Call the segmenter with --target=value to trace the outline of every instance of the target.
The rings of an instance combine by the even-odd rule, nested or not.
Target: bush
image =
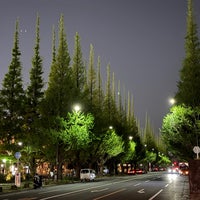
[[[6,176],[4,174],[0,174],[0,183],[5,183],[6,181]]]

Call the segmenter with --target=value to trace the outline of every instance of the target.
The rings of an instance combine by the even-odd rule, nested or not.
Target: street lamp
[[[22,146],[23,143],[22,142],[18,142],[18,145],[21,146]]]
[[[75,104],[73,108],[75,112],[79,112],[81,110],[81,106],[77,104],[76,105]]]
[[[133,138],[133,136],[129,136],[129,137],[130,142]]]
[[[169,101],[170,105],[174,105],[176,102],[174,98],[170,98]]]
[[[21,177],[19,169],[19,160],[21,156],[21,153],[20,152],[16,152],[15,155],[14,155],[17,160],[17,169],[15,173],[15,185],[18,187],[20,187],[21,183]]]
[[[112,130],[113,128],[113,126],[109,126],[109,129]]]

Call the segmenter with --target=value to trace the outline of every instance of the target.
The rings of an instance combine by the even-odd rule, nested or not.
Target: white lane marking
[[[157,196],[164,190],[162,189],[155,194],[155,195],[148,199],[151,200],[152,200]]]
[[[52,199],[58,197],[65,196],[70,194],[79,193],[77,192],[87,191],[88,190],[98,188],[103,186],[96,186],[98,187],[94,187],[86,188],[74,191],[68,192],[65,193],[52,196],[43,198],[39,200],[43,200]]]
[[[142,184],[140,183],[138,183],[133,186],[138,186]]]
[[[120,189],[122,190],[118,190],[114,192],[101,196],[94,199],[92,200],[97,200],[110,196],[123,191],[127,189]]]
[[[166,184],[165,187],[168,187],[169,185],[170,184]]]
[[[145,193],[144,190],[145,189],[142,189],[136,192],[140,193]]]
[[[39,200],[45,200],[52,199],[57,197],[66,196],[67,195],[76,193],[89,190],[102,187],[109,185],[118,184],[116,183],[127,182],[131,180],[124,180],[122,181],[118,181],[113,183],[103,184],[105,185],[96,186],[88,188],[86,188],[74,191],[68,192],[65,193],[52,196],[43,198]],[[45,192],[47,193],[51,192],[49,191],[50,192]],[[43,193],[44,195],[44,192]]]
[[[97,192],[101,192],[109,189],[110,188],[102,188],[104,189],[94,190],[90,191],[93,193]]]
[[[21,198],[17,200],[33,200],[37,199],[37,197],[33,197],[29,198],[28,197],[26,198]]]
[[[150,180],[146,180],[145,182],[148,183],[146,182],[150,182]]]

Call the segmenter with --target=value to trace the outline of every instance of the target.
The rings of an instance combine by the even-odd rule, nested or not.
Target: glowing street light
[[[76,104],[78,105],[76,105],[73,107],[75,111],[75,112],[79,112],[81,109],[80,105]]]
[[[169,101],[170,105],[174,105],[176,102],[174,98],[170,98]]]
[[[112,130],[113,128],[113,126],[109,126],[109,129]]]
[[[129,136],[129,137],[130,142],[133,138],[133,136]]]
[[[21,146],[24,144],[22,142],[18,142],[18,145]]]

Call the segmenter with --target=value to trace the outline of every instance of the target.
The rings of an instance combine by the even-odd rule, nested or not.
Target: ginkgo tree
[[[96,161],[99,167],[99,170],[101,174],[103,171],[103,167],[104,165],[110,158],[115,157],[121,153],[124,152],[124,143],[121,136],[117,135],[117,134],[114,129],[110,128],[106,131],[105,130],[105,134],[103,134],[94,140],[96,140],[96,146],[94,146],[94,155],[97,159]]]
[[[190,107],[183,106],[179,105],[181,106],[175,106],[171,108],[170,113],[165,116],[163,120],[162,131],[162,136],[168,148],[168,151],[177,156],[181,157],[185,159],[191,159],[194,155],[193,151],[192,150],[195,145],[197,145],[199,136],[199,128],[197,125],[198,119],[198,115],[199,117],[200,113],[199,109],[193,109]]]
[[[91,129],[93,128],[94,122],[94,118],[90,113],[86,114],[83,113],[79,111],[80,112],[72,111],[74,112],[69,112],[65,121],[64,122],[65,129],[60,136],[61,136],[63,140],[70,150],[76,150],[84,148],[91,142]]]
[[[88,113],[84,113],[80,111],[71,111],[73,112],[68,112],[67,116],[64,120],[63,123],[64,127],[64,131],[60,132],[60,138],[63,142],[65,145],[65,150],[66,154],[65,158],[68,163],[73,162],[70,164],[73,164],[73,168],[75,168],[76,173],[78,176],[82,163],[85,163],[88,158],[87,157],[87,149],[92,140],[93,136],[92,129],[94,125],[94,118],[92,114]]]

